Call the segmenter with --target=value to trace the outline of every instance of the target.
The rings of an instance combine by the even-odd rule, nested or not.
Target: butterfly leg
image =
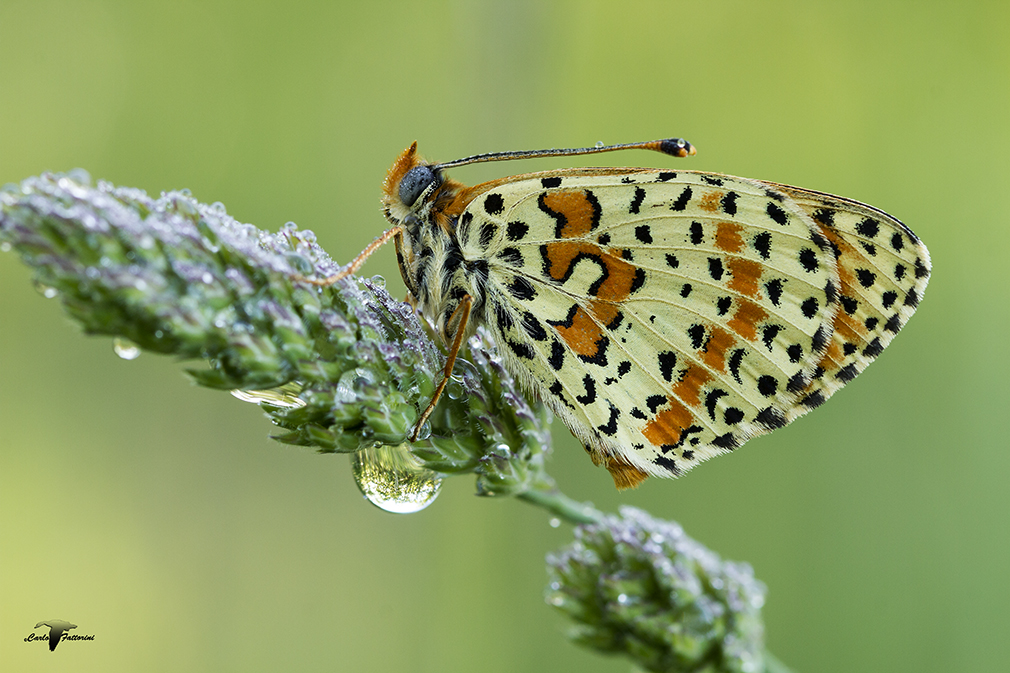
[[[398,242],[402,235],[404,230],[402,226],[394,226],[377,238],[356,256],[350,263],[335,274],[323,279],[302,279],[306,282],[320,286],[330,286],[342,279],[353,274],[360,269],[368,258],[380,247],[390,240],[395,238]]]
[[[453,313],[448,322],[449,326],[456,321],[457,314],[459,318],[455,333],[446,362],[442,379],[435,391],[430,402],[419,418],[410,437],[411,442],[416,441],[424,424],[430,416],[442,394],[451,376],[457,356],[460,350],[471,310],[473,300],[471,296],[467,294],[462,299],[460,303]]]

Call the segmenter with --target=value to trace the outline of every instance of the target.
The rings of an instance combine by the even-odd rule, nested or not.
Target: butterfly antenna
[[[642,149],[656,151],[675,157],[685,157],[696,153],[695,147],[683,138],[668,138],[659,140],[635,143],[608,145],[598,145],[594,147],[501,152],[480,154],[444,163],[437,164],[432,168],[439,170],[470,164],[486,162],[545,157],[571,156],[592,154],[630,149]]]

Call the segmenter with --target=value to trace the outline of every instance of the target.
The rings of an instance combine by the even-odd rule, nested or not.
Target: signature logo
[[[49,627],[49,631],[48,636],[32,633],[25,638],[25,642],[40,641],[48,639],[49,647],[49,651],[54,651],[59,643],[63,640],[94,640],[94,635],[87,635],[69,634],[69,630],[77,628],[77,625],[63,620],[48,620],[37,623],[35,627],[37,629],[44,626]]]

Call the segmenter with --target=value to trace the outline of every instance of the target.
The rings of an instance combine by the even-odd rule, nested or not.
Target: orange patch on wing
[[[553,326],[559,335],[576,354],[591,358],[597,356],[599,349],[599,343],[604,337],[601,327],[591,317],[586,311],[579,307],[576,311],[570,327],[559,325]]]
[[[617,249],[610,249],[600,257],[607,269],[608,276],[599,289],[596,296],[603,300],[617,302],[622,301],[628,297],[636,277],[638,268],[621,258],[621,251]]]
[[[558,280],[564,279],[575,260],[581,254],[595,255],[599,257],[600,251],[598,247],[589,243],[569,241],[556,241],[545,245],[548,264],[547,272],[553,279]]]
[[[717,191],[711,191],[704,194],[699,201],[699,207],[703,210],[713,213],[718,212],[724,193]]]
[[[564,241],[555,241],[545,245],[547,262],[547,272],[554,280],[562,280],[569,275],[572,266],[580,256],[590,257],[604,267],[600,270],[601,276],[605,268],[606,275],[596,292],[596,297],[603,301],[620,302],[627,298],[636,279],[638,271],[636,267],[620,257],[621,251],[614,249],[604,251],[596,245],[588,242]]]
[[[562,238],[576,238],[588,235],[592,230],[595,220],[599,214],[596,207],[587,198],[586,191],[561,191],[548,193],[543,196],[543,205],[553,212],[564,216],[566,221],[561,230],[560,234]]]
[[[711,335],[704,349],[700,355],[702,361],[710,368],[722,373],[726,371],[725,366],[725,355],[728,349],[732,347],[736,342],[735,338],[728,332],[718,327],[711,327]]]
[[[747,300],[741,300],[737,309],[733,317],[727,324],[732,330],[748,341],[755,341],[757,334],[756,325],[760,322],[768,317],[768,313],[759,306]]]
[[[741,251],[744,246],[744,242],[740,233],[744,228],[740,225],[729,222],[718,222],[715,240],[715,244],[717,248],[726,252],[736,253]]]
[[[648,477],[647,473],[632,465],[619,456],[603,456],[602,461],[604,465],[611,475],[618,490],[624,490],[637,487]]]
[[[590,312],[597,320],[605,325],[610,325],[620,312],[620,309],[618,305],[602,301],[595,301],[590,303]]]
[[[675,445],[679,442],[682,434],[685,429],[693,425],[694,415],[682,404],[676,399],[668,398],[667,402],[671,407],[664,409],[651,420],[642,431],[643,436],[654,446]]]
[[[833,340],[847,341],[854,343],[858,343],[865,340],[865,335],[867,331],[864,323],[856,319],[843,310],[839,310],[836,314],[834,322],[834,333]]]
[[[727,286],[731,289],[753,298],[758,298],[758,284],[762,271],[762,266],[757,262],[740,258],[729,259],[727,263],[732,277]]]
[[[708,372],[700,367],[694,365],[690,365],[681,379],[673,388],[673,395],[678,399],[686,403],[691,406],[698,406],[700,403],[700,388],[712,378]]]

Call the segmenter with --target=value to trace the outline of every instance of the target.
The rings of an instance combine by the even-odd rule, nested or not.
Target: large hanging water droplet
[[[392,513],[413,513],[424,509],[435,500],[441,487],[442,478],[435,472],[423,467],[418,459],[411,454],[407,443],[396,446],[383,445],[376,448],[366,448],[352,454],[352,472],[355,480],[364,497],[379,508]]]
[[[129,340],[121,337],[115,337],[113,340],[113,348],[116,355],[125,360],[133,360],[140,356],[141,352],[141,348]]]
[[[232,390],[231,394],[238,399],[255,404],[266,403],[277,407],[292,408],[306,407],[306,402],[298,396],[304,387],[298,382],[290,382],[276,388],[260,390]]]

